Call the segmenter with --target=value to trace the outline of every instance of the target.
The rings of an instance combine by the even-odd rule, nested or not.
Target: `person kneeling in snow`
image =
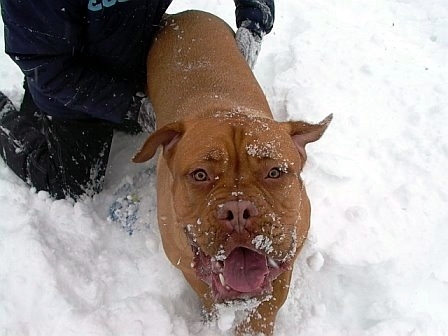
[[[146,56],[157,28],[171,0],[88,0],[79,2],[44,0],[0,0],[3,20],[5,27],[5,51],[17,64],[25,75],[24,95],[20,110],[16,110],[10,100],[0,91],[0,154],[9,167],[22,179],[38,190],[46,190],[55,199],[70,197],[77,199],[84,194],[92,194],[101,190],[108,159],[114,129],[134,134],[144,130],[150,132],[154,130],[154,117],[143,93],[146,81]],[[274,18],[274,0],[235,0],[237,28],[236,40],[249,65],[253,68],[261,43],[262,37],[272,29]]]

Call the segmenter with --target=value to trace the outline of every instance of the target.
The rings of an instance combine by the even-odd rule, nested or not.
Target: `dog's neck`
[[[157,123],[159,128],[160,128],[170,123],[185,120],[216,118],[231,118],[243,114],[252,117],[259,117],[272,119],[272,115],[269,108],[259,109],[251,108],[244,106],[237,106],[231,101],[224,105],[222,101],[213,102],[213,101],[208,104],[186,104],[179,107],[176,112],[169,115],[159,114],[157,116]]]

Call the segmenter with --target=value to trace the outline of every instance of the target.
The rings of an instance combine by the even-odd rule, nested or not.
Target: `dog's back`
[[[209,115],[216,112],[247,111],[253,115],[271,117],[271,113],[265,97],[252,72],[238,48],[235,41],[233,30],[223,21],[214,15],[199,11],[188,11],[178,14],[169,16],[151,48],[148,59],[148,93],[157,115],[157,123],[159,128],[171,122]]]

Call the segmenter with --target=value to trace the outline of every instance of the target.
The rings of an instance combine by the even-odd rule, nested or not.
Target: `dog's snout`
[[[218,207],[217,218],[224,223],[228,230],[240,232],[250,227],[251,221],[254,217],[258,215],[258,210],[252,202],[248,201],[228,201]]]

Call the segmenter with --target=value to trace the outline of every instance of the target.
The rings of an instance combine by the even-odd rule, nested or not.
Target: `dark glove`
[[[148,98],[142,93],[138,91],[133,97],[129,109],[125,115],[121,124],[114,128],[118,130],[130,134],[137,134],[143,131],[149,132],[153,132],[155,128],[155,119],[154,112]]]
[[[243,26],[240,26],[237,31],[235,36],[238,47],[241,52],[242,53],[251,69],[253,69],[257,59],[261,48],[262,37],[256,33],[252,33],[250,30]]]
[[[234,0],[236,7],[236,21],[238,29],[236,33],[236,40],[239,48],[251,68],[253,68],[257,59],[261,46],[262,38],[271,31],[274,22],[275,12],[274,0]]]
[[[150,133],[154,132],[155,128],[155,115],[153,107],[148,97],[144,97],[141,102],[140,110],[138,116],[138,122],[143,131]]]

